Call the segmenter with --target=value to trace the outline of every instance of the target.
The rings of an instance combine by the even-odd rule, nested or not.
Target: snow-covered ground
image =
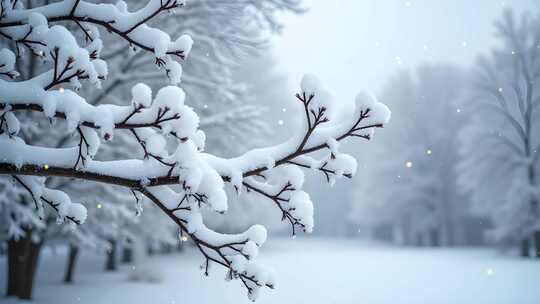
[[[266,245],[259,257],[275,268],[279,276],[278,287],[275,291],[263,292],[257,303],[332,304],[384,304],[391,303],[438,304],[442,303],[463,304],[540,304],[540,261],[527,260],[501,255],[493,250],[471,249],[408,249],[360,244],[355,240],[343,241],[319,239],[298,239],[294,240],[275,240]],[[49,250],[44,253],[39,271],[34,303],[56,304],[79,303],[97,304],[104,303],[155,303],[240,304],[249,302],[238,281],[224,282],[222,269],[213,268],[210,277],[203,277],[198,267],[202,260],[196,252],[189,250],[183,253],[156,257],[149,260],[147,266],[163,275],[163,282],[154,284],[128,282],[127,277],[130,268],[124,265],[119,272],[111,274],[102,272],[103,258],[87,253],[83,255],[74,285],[64,285],[60,283],[64,268],[65,259],[62,253],[53,253]],[[0,260],[0,287],[5,287],[5,260]],[[2,303],[18,303],[12,299],[0,298]]]

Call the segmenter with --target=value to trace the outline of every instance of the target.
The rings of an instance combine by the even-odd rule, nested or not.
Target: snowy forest
[[[397,296],[406,303],[540,304],[540,96],[540,6],[535,0],[493,1],[446,1],[199,0],[0,0],[0,303],[197,303],[346,303],[395,304]]]

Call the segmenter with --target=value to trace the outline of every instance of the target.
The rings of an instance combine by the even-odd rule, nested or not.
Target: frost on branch
[[[20,74],[18,72],[14,70],[15,62],[15,55],[11,50],[7,49],[3,48],[5,49],[0,49],[0,74],[12,79],[16,78]]]
[[[45,228],[45,224],[38,216],[34,209],[15,202],[29,194],[21,187],[17,187],[17,182],[10,176],[0,176],[0,215],[2,224],[0,228],[5,231],[9,237],[18,240],[26,235],[25,234],[24,227],[31,226],[38,230],[41,230]]]
[[[60,222],[69,221],[75,224],[82,224],[86,219],[87,213],[86,209],[82,204],[76,203],[72,203],[71,200],[67,194],[61,191],[48,188],[44,186],[44,178],[31,176],[13,176],[13,179],[23,188],[27,191],[35,205],[39,218],[44,218],[44,209],[43,205],[47,204],[57,212],[57,221]]]
[[[191,239],[203,257],[202,271],[208,275],[212,264],[227,268],[227,280],[238,279],[246,289],[250,299],[255,300],[262,287],[275,288],[276,280],[272,270],[258,263],[256,258],[266,238],[266,229],[258,224],[239,234],[222,234],[209,229],[204,223],[202,210],[224,214],[228,209],[226,187],[228,183],[241,195],[273,204],[281,213],[281,220],[289,224],[294,235],[299,230],[311,233],[314,225],[313,204],[309,195],[303,191],[304,169],[321,173],[330,184],[343,177],[352,178],[356,171],[356,159],[339,151],[339,143],[348,138],[370,139],[374,128],[382,127],[391,116],[387,108],[369,95],[358,95],[354,110],[338,120],[331,96],[314,76],[308,75],[301,81],[301,90],[296,96],[296,104],[302,112],[301,126],[288,141],[275,146],[253,150],[234,158],[221,158],[204,151],[206,136],[199,128],[199,118],[193,109],[185,104],[186,93],[178,86],[182,70],[175,58],[184,58],[191,48],[191,38],[183,36],[174,41],[165,33],[144,23],[161,11],[169,11],[184,4],[173,0],[151,1],[137,12],[129,12],[124,2],[115,5],[90,3],[83,1],[62,1],[28,11],[18,5],[15,9],[6,8],[0,20],[0,30],[16,44],[16,51],[29,50],[48,64],[50,69],[35,77],[17,82],[0,78],[0,173],[12,175],[16,182],[31,196],[40,217],[46,204],[56,212],[59,220],[80,224],[86,219],[87,211],[83,206],[73,202],[65,192],[45,187],[45,178],[52,176],[82,179],[125,187],[134,192],[138,207],[141,193],[162,211],[179,227],[181,235]],[[154,93],[145,84],[137,84],[131,88],[131,101],[122,106],[109,104],[93,105],[77,93],[85,79],[98,88],[107,81],[108,67],[99,57],[103,46],[99,36],[98,28],[107,30],[154,56],[156,64],[165,70],[173,85],[163,87]],[[68,132],[78,139],[72,146],[62,148],[31,145],[18,136],[20,127],[16,112],[33,111],[48,120],[64,120]],[[127,130],[140,149],[139,159],[98,160],[103,143],[112,140],[118,129]],[[74,22],[84,34],[84,47],[64,26],[53,24],[58,21]],[[12,66],[11,57],[7,54],[5,62]],[[310,154],[319,151],[317,158]]]

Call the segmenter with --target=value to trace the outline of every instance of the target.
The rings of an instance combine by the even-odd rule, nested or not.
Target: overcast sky
[[[538,9],[540,0],[509,0],[505,1],[489,0],[416,0],[407,1],[399,0],[304,0],[305,6],[311,9],[305,15],[284,17],[285,28],[283,34],[274,39],[274,46],[280,69],[284,71],[296,88],[299,80],[305,72],[312,72],[319,76],[335,97],[352,99],[359,90],[366,89],[376,91],[393,72],[400,68],[414,66],[425,61],[438,61],[453,62],[466,66],[473,62],[477,55],[488,50],[494,44],[493,33],[493,20],[501,16],[502,10],[506,7],[513,7],[518,11]]]

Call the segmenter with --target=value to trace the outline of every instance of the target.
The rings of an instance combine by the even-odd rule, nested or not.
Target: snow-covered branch
[[[299,98],[307,114],[304,121],[305,130],[281,145],[252,151],[236,158],[224,159],[205,153],[200,153],[196,142],[203,140],[193,124],[189,133],[185,127],[191,127],[184,120],[195,114],[188,111],[178,117],[174,125],[166,125],[167,133],[157,133],[141,126],[124,126],[131,129],[144,151],[145,160],[92,161],[98,147],[92,148],[100,140],[95,133],[83,134],[93,130],[80,121],[77,129],[81,139],[78,147],[60,149],[39,147],[27,145],[20,139],[1,134],[2,146],[10,147],[1,153],[0,173],[7,174],[71,177],[118,185],[143,193],[167,213],[196,242],[207,259],[207,264],[211,261],[229,267],[233,277],[236,277],[233,260],[221,253],[221,249],[242,250],[233,246],[217,247],[202,237],[210,234],[199,219],[199,208],[207,207],[223,213],[227,208],[223,182],[230,182],[240,192],[245,189],[272,201],[282,211],[283,219],[290,223],[294,234],[296,226],[309,233],[313,227],[313,206],[308,194],[302,191],[303,173],[299,168],[310,168],[324,173],[328,181],[332,183],[336,177],[352,177],[357,169],[355,159],[339,152],[338,141],[351,137],[369,139],[373,128],[380,127],[388,121],[389,113],[385,106],[376,102],[369,95],[360,95],[357,99],[357,108],[351,117],[333,125],[325,115],[326,109],[333,104],[321,105],[316,92],[308,93],[304,90],[299,96],[307,95],[310,99]],[[164,150],[166,134],[185,134],[181,137],[175,136],[179,141],[176,151],[170,155]],[[170,91],[175,98],[180,91],[167,86],[158,93],[152,105],[163,104],[158,101]],[[305,155],[327,148],[329,154],[319,161]],[[149,116],[159,121],[164,111],[158,107]],[[258,284],[250,280],[242,280],[251,293]],[[136,118],[137,110],[123,117],[122,124]],[[135,97],[143,95],[137,91],[145,87],[137,85],[133,91]],[[180,193],[164,185],[181,185]],[[80,163],[81,154],[91,156]],[[255,180],[262,177],[266,179],[265,183]],[[200,229],[205,232],[200,235],[194,233]],[[330,124],[324,128],[320,127],[324,122]],[[218,252],[216,257],[208,252]],[[245,279],[241,272],[238,278]]]
[[[199,117],[192,108],[184,104],[186,94],[178,85],[182,69],[172,57],[184,58],[191,47],[191,37],[183,36],[173,42],[166,33],[144,24],[160,13],[181,6],[183,2],[172,0],[153,0],[137,11],[129,12],[121,0],[116,6],[75,0],[67,0],[28,10],[18,4],[11,7],[1,0],[0,31],[2,36],[15,42],[17,54],[23,45],[50,65],[48,70],[35,77],[16,82],[11,80],[15,63],[14,51],[5,50],[0,61],[0,73],[10,79],[0,81],[0,174],[11,175],[30,195],[41,215],[44,202],[57,212],[59,219],[81,224],[86,219],[86,210],[81,204],[73,204],[65,192],[45,187],[45,177],[74,178],[125,187],[134,192],[141,193],[158,207],[180,228],[181,234],[191,238],[205,259],[202,267],[206,275],[213,263],[228,268],[227,279],[239,279],[246,288],[251,299],[255,299],[261,287],[273,288],[276,284],[272,271],[257,263],[255,259],[266,238],[264,226],[256,225],[239,234],[221,234],[209,229],[203,222],[201,210],[206,209],[222,214],[228,210],[226,183],[230,183],[238,193],[246,191],[272,202],[281,211],[283,220],[291,224],[294,233],[298,227],[307,232],[313,230],[313,205],[308,194],[302,190],[304,175],[301,168],[323,173],[330,184],[340,177],[352,178],[356,171],[356,159],[339,151],[339,142],[354,137],[370,139],[375,128],[383,127],[390,118],[389,109],[369,95],[363,93],[357,97],[354,111],[345,114],[338,118],[333,101],[315,77],[308,75],[303,78],[300,92],[296,95],[298,107],[306,114],[301,121],[301,128],[285,143],[271,147],[253,150],[234,158],[221,158],[205,151],[206,134],[199,128]],[[131,90],[131,102],[121,106],[109,104],[94,105],[77,93],[83,79],[98,87],[108,74],[107,64],[99,58],[103,46],[97,27],[110,31],[137,47],[153,53],[158,66],[163,67],[174,85],[163,87],[154,94],[146,84],[135,84]],[[25,142],[20,134],[21,127],[17,115],[21,112],[38,112],[44,115],[32,115],[35,119],[58,120],[67,126],[67,133],[75,134],[77,141],[71,146],[53,144],[49,147]],[[140,158],[96,160],[102,141],[111,141],[118,128],[127,130],[143,152]],[[75,36],[62,25],[48,26],[57,21],[73,21],[82,32],[87,46],[81,48]],[[307,155],[318,151],[324,152],[319,160]]]
[[[76,224],[82,224],[85,220],[87,215],[86,213],[86,209],[83,205],[76,203],[72,203],[70,198],[64,192],[57,190],[49,189],[43,186],[44,180],[45,179],[28,176],[14,176],[13,177],[30,195],[34,203],[39,216],[43,219],[43,203],[45,203],[56,211],[58,215],[58,220],[61,222],[68,220]]]
[[[9,5],[2,5],[0,24],[0,30],[3,36],[29,47],[33,44],[42,44],[43,42],[29,38],[35,24],[27,21],[37,16],[43,16],[49,22],[55,22],[66,21],[73,22],[80,26],[88,39],[92,40],[95,34],[90,28],[83,28],[84,24],[99,26],[123,38],[131,45],[147,51],[152,52],[156,55],[157,60],[161,60],[166,55],[171,55],[184,59],[191,47],[191,39],[187,36],[182,36],[175,41],[171,41],[168,34],[158,29],[147,26],[146,23],[161,13],[173,10],[184,5],[184,1],[174,0],[151,0],[140,10],[128,13],[127,6],[124,1],[119,1],[116,5],[108,4],[97,4],[85,1],[75,0],[66,0],[28,10],[21,7],[19,2],[14,9]]]

